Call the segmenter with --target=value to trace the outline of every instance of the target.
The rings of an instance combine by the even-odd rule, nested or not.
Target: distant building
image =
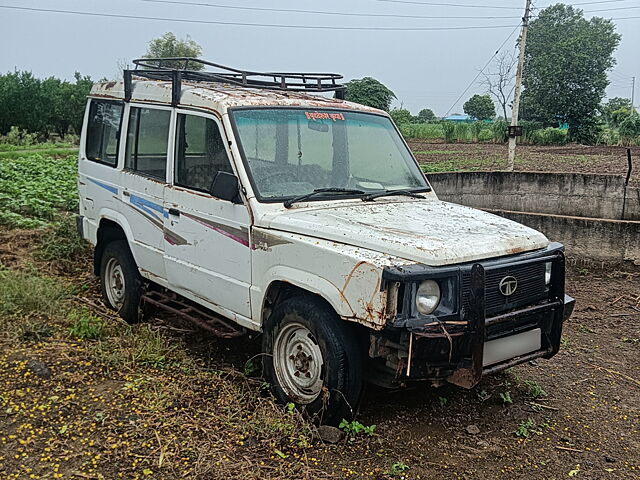
[[[443,120],[447,121],[458,122],[471,122],[475,121],[475,118],[465,114],[453,114],[449,116],[444,118]]]

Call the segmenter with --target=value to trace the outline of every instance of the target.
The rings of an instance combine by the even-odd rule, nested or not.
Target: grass
[[[66,215],[61,217],[60,221],[47,230],[41,239],[35,252],[36,258],[44,261],[55,262],[62,265],[67,265],[72,263],[76,260],[78,256],[85,252],[86,245],[82,239],[78,234],[75,221],[75,217],[71,215]]]
[[[466,152],[462,150],[429,150],[427,151],[414,151],[413,153],[416,155],[446,155],[463,154]]]
[[[166,337],[157,330],[146,324],[137,326],[129,326],[100,342],[93,347],[92,352],[96,359],[108,369],[124,369],[133,370],[141,366],[146,366],[159,369],[186,361],[186,356],[184,351],[178,348],[176,344],[168,341]]]
[[[51,315],[59,312],[63,300],[67,294],[67,287],[57,279],[43,276],[33,272],[0,269],[0,314],[7,315],[19,315],[40,314]]]

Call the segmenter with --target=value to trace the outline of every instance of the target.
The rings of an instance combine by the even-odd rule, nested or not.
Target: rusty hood
[[[374,203],[353,203],[318,207],[294,209],[276,215],[268,221],[268,228],[320,238],[376,251],[388,255],[432,266],[441,266],[507,255],[544,248],[550,243],[543,234],[523,225],[489,213],[460,205],[440,201],[434,198],[422,200],[378,201]]]

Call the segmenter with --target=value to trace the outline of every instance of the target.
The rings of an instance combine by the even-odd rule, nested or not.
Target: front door
[[[249,232],[250,218],[247,206],[216,198],[209,193],[212,182],[218,172],[233,173],[226,141],[222,134],[219,122],[213,117],[193,112],[177,112],[173,181],[165,192],[165,262],[169,284],[215,305],[227,313],[234,313],[249,319],[251,315],[249,288],[251,280]]]

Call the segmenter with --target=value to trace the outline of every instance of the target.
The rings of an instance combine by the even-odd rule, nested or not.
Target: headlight
[[[441,292],[438,283],[432,280],[427,280],[422,282],[418,288],[416,295],[416,307],[419,313],[426,315],[433,313],[439,304],[441,297]]]
[[[552,264],[551,262],[547,262],[545,265],[545,285],[550,285],[551,280]]]

